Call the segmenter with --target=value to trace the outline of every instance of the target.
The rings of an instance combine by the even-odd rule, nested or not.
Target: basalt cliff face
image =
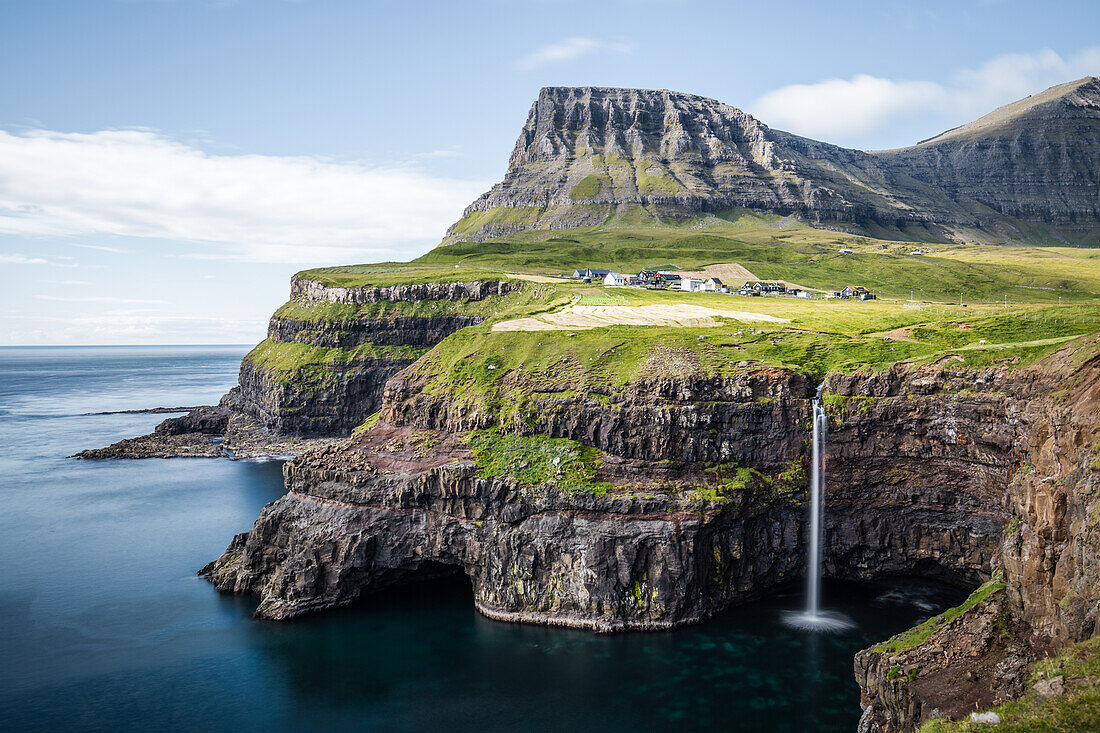
[[[720,213],[734,207],[794,216],[813,224],[873,232],[885,229],[944,240],[1019,241],[1096,233],[1100,223],[1100,80],[1087,77],[1002,108],[978,121],[909,148],[871,153],[839,147],[775,130],[738,109],[704,97],[663,90],[552,87],[541,90],[514,148],[504,180],[474,202],[448,233],[445,243],[483,240],[526,229],[560,229],[600,224],[616,216],[630,220],[681,220],[702,212]]]
[[[668,628],[699,620],[803,576],[811,378],[783,369],[748,368],[733,376],[706,378],[685,373],[641,376],[611,394],[588,393],[561,382],[551,392],[514,372],[499,386],[515,397],[504,420],[499,405],[476,406],[432,385],[424,369],[409,368],[387,381],[377,424],[341,444],[301,454],[285,466],[288,494],[264,509],[251,531],[236,536],[224,554],[202,571],[221,591],[259,595],[258,616],[280,620],[346,604],[388,585],[456,572],[469,577],[478,610],[495,619],[603,630]],[[965,715],[1021,693],[1031,662],[1066,644],[1091,637],[1100,629],[1097,551],[1100,547],[1097,417],[1100,410],[1100,342],[1095,337],[1024,369],[968,369],[953,362],[829,376],[822,397],[830,418],[825,573],[838,578],[866,579],[901,574],[936,576],[973,587],[986,581],[966,605],[856,656],[856,676],[863,690],[862,731],[911,731],[931,717]],[[603,451],[592,491],[526,483],[507,475],[485,475],[471,436],[488,428],[567,441]]]
[[[468,574],[480,609],[490,617],[600,629],[661,628],[691,622],[792,580],[804,572],[806,430],[812,389],[804,375],[765,369],[713,384],[681,379],[631,384],[609,405],[584,397],[539,395],[531,431],[596,446],[606,453],[599,477],[611,485],[601,495],[522,485],[510,478],[479,478],[465,432],[482,426],[478,419],[452,413],[402,374],[389,382],[379,424],[338,447],[300,455],[286,469],[289,494],[263,511],[253,530],[237,537],[223,556],[203,571],[223,590],[260,594],[259,615],[280,619],[346,603],[388,583],[446,571]],[[827,573],[836,577],[867,578],[903,573],[936,574],[974,585],[994,573],[1003,530],[1014,514],[1005,493],[1024,456],[1016,442],[1026,424],[1022,398],[1008,395],[1031,377],[925,368],[831,378],[833,432],[830,437]],[[716,483],[714,465],[721,460],[756,469],[752,478],[731,487]]]
[[[387,380],[454,331],[483,322],[484,316],[441,311],[437,314],[405,315],[398,305],[467,303],[512,292],[513,284],[506,281],[437,283],[361,288],[329,287],[312,280],[296,278],[292,281],[291,302],[270,319],[267,339],[242,360],[238,385],[222,402],[226,406],[259,422],[266,429],[280,435],[343,436],[380,408],[382,393]]]
[[[1097,458],[1100,415],[1100,359],[1095,338],[1082,352],[1063,351],[1035,367],[1009,377],[986,377],[973,386],[1005,395],[1000,406],[988,402],[980,433],[959,432],[960,439],[1006,446],[1004,471],[981,492],[989,509],[1003,511],[1013,517],[993,551],[1001,572],[955,611],[943,614],[915,629],[858,654],[855,661],[856,676],[864,692],[861,731],[884,733],[912,730],[934,716],[958,718],[1022,695],[1032,662],[1070,644],[1090,639],[1100,633],[1100,561],[1100,462]],[[857,394],[873,395],[884,389],[880,381],[857,381],[848,386]],[[975,401],[964,379],[951,402]],[[983,471],[979,463],[968,477],[954,477],[972,484]],[[949,411],[939,419],[956,430],[955,414]]]

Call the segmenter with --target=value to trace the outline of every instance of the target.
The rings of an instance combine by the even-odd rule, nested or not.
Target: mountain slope
[[[978,120],[911,147],[874,154],[888,166],[936,188],[971,210],[980,212],[983,208],[1027,222],[1046,222],[1071,228],[1095,226],[1100,217],[1100,78],[1087,78],[1050,88],[1044,92],[1000,108]]]
[[[877,234],[883,230],[925,238],[994,241],[1030,236],[1029,223],[1051,224],[1076,234],[1093,232],[1100,218],[1097,190],[1100,137],[1098,80],[1086,79],[1054,89],[911,148],[871,153],[843,148],[772,129],[740,110],[704,97],[662,90],[551,87],[541,90],[512,153],[504,180],[474,202],[448,233],[445,243],[487,239],[526,229],[563,229],[624,220],[635,224],[656,219],[678,221],[706,212],[718,214],[735,207],[798,217],[813,224]],[[1058,193],[1044,198],[1047,189]]]

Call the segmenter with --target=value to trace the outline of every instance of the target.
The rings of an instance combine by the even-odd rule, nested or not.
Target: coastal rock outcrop
[[[1021,694],[1031,663],[1057,649],[1097,636],[1100,611],[1098,586],[1100,530],[1097,514],[1100,501],[1100,339],[1091,341],[1062,351],[1021,372],[940,373],[925,380],[921,390],[955,395],[956,401],[973,400],[973,389],[989,389],[1004,395],[1003,408],[990,414],[980,435],[958,432],[956,439],[993,446],[1007,445],[1008,471],[988,486],[996,490],[986,496],[987,507],[999,504],[1011,519],[994,549],[1000,569],[996,583],[980,588],[964,605],[856,656],[855,674],[863,690],[864,715],[859,729],[866,733],[910,732],[932,717],[958,717],[1005,702]],[[864,395],[895,389],[890,374],[860,380],[854,386]]]
[[[671,377],[633,382],[605,402],[569,393],[530,392],[531,402],[512,405],[523,420],[503,427],[602,450],[598,491],[564,490],[554,484],[525,485],[512,478],[482,476],[467,431],[484,429],[499,417],[484,410],[447,410],[447,396],[420,389],[415,368],[390,381],[378,425],[337,448],[302,455],[287,465],[288,496],[265,509],[252,531],[237,537],[223,556],[203,571],[221,590],[260,594],[259,616],[285,618],[350,602],[382,584],[446,569],[469,575],[480,610],[496,618],[601,629],[665,627],[688,623],[789,582],[804,572],[806,430],[813,384],[803,374],[767,368],[716,380]],[[835,378],[830,410],[835,427],[828,447],[829,495],[826,572],[836,577],[866,578],[909,573],[934,575],[974,585],[991,576],[1003,530],[1012,515],[1002,498],[1017,457],[1012,439],[1013,400],[1000,391],[1007,376],[980,387],[982,375],[928,367]],[[962,397],[944,386],[964,384],[976,393]],[[729,470],[745,472],[732,484],[719,478]]]
[[[495,296],[497,300],[519,289],[515,283],[500,280],[441,283],[402,284],[385,287],[342,287],[297,277],[292,280],[291,301],[274,315],[269,324],[267,339],[242,359],[238,386],[227,396],[226,405],[257,420],[263,427],[277,435],[322,436],[344,436],[379,409],[384,386],[389,378],[415,361],[432,346],[459,329],[482,322],[485,315],[435,306],[475,303]]]

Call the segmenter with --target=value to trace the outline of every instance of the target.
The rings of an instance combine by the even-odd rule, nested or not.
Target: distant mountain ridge
[[[588,87],[548,87],[541,90],[516,143],[504,179],[472,203],[443,242],[483,240],[526,229],[559,229],[600,224],[610,220],[680,219],[741,208],[793,216],[815,225],[873,234],[943,240],[1076,242],[1100,233],[1100,79],[1089,76],[1003,107],[978,120],[904,149],[868,152],[844,148],[773,129],[743,111],[709,98],[669,91]]]

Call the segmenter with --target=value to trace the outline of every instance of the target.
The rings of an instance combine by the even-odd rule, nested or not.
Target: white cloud
[[[1090,75],[1100,74],[1100,47],[1091,47],[1065,58],[1050,49],[1029,53],[999,55],[974,69],[958,69],[946,83],[923,80],[896,80],[860,74],[847,79],[834,78],[811,84],[790,85],[765,94],[754,102],[749,111],[767,124],[799,134],[843,144],[859,146],[859,141],[880,136],[891,128],[917,121],[927,126],[928,136],[986,114],[995,108],[1057,84]]]
[[[36,295],[35,298],[39,300],[72,303],[99,303],[122,304],[166,304],[168,301],[155,299],[140,299],[122,298],[110,296],[68,296]]]
[[[143,311],[118,310],[92,314],[77,314],[61,318],[36,316],[8,315],[0,323],[0,343],[19,344],[82,344],[231,343],[240,344],[255,343],[263,338],[267,320],[251,318],[216,317],[152,314]]]
[[[74,244],[71,246],[82,248],[118,254],[124,254],[129,252],[120,248],[96,245]]]
[[[410,250],[439,240],[467,203],[488,187],[487,182],[435,177],[412,165],[377,166],[304,157],[249,155],[213,155],[150,130],[114,130],[85,134],[35,130],[16,133],[0,131],[0,233],[23,235],[112,235],[214,243],[213,255],[253,261],[301,263],[363,259],[402,259],[416,253]]]
[[[619,42],[608,42],[586,37],[571,37],[558,42],[546,45],[519,60],[516,65],[520,70],[531,71],[552,64],[572,61],[582,57],[601,52],[608,52],[623,55],[631,52],[633,48],[631,44]]]
[[[84,285],[88,284],[86,281],[72,280],[41,279],[41,280],[36,281],[43,284],[62,285]]]
[[[35,257],[29,257],[19,254],[6,254],[0,253],[0,263],[9,264],[22,264],[41,265],[50,264],[46,259]]]

